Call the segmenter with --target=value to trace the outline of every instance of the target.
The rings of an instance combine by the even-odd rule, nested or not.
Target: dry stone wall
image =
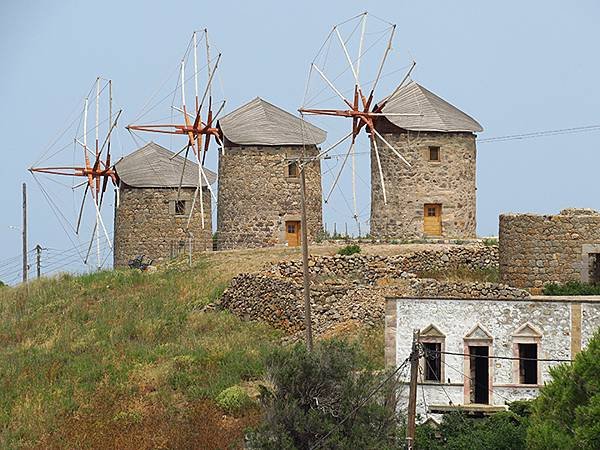
[[[360,255],[328,257],[323,256],[313,257],[308,261],[311,271],[311,301],[313,316],[313,325],[317,334],[324,334],[335,325],[351,321],[368,326],[383,325],[385,310],[385,298],[391,296],[464,298],[481,297],[504,299],[515,299],[528,297],[528,292],[495,283],[454,283],[420,278],[404,269],[409,269],[411,261],[420,270],[444,267],[456,267],[466,263],[474,267],[491,267],[497,263],[497,248],[481,247],[439,251],[427,251],[404,257],[386,257]],[[221,298],[220,306],[246,319],[263,321],[297,336],[304,328],[304,312],[301,276],[301,263],[293,261],[280,263],[261,274],[242,274],[236,277]]]
[[[501,280],[509,285],[521,288],[538,289],[548,282],[590,281],[591,266],[600,252],[600,213],[589,209],[567,209],[556,215],[514,214],[504,214],[500,216],[499,242],[500,254],[499,264]]]
[[[329,277],[336,277],[356,279],[366,284],[372,284],[377,280],[384,277],[397,277],[404,272],[421,273],[465,268],[471,270],[485,270],[496,269],[498,265],[499,255],[497,246],[470,245],[449,247],[438,250],[426,250],[413,253],[408,255],[387,256],[357,254],[350,256],[337,255],[333,256],[310,256],[309,265],[311,275],[318,278]],[[271,267],[270,272],[275,275],[296,278],[302,277],[302,261],[283,261]]]
[[[442,224],[442,235],[451,238],[475,238],[476,232],[476,137],[473,133],[401,132],[396,128],[387,129],[378,125],[385,140],[395,147],[411,166],[409,167],[394,154],[381,139],[376,138],[381,162],[387,197],[387,205],[384,204],[383,193],[375,151],[371,150],[371,235],[377,238],[408,238],[423,237],[424,204],[441,204]],[[429,146],[440,147],[440,161],[429,161]]]
[[[219,201],[217,215],[217,236],[219,249],[267,247],[286,243],[285,228],[285,221],[300,221],[300,186],[299,177],[289,177],[285,158],[300,157],[305,150],[302,146],[284,146],[280,147],[268,146],[226,146],[223,154],[219,154],[219,182],[218,189]],[[321,174],[319,160],[306,166],[307,231],[309,240],[313,242],[322,227],[322,207]],[[316,146],[306,148],[306,156],[316,156],[317,152]]]
[[[176,189],[164,188],[134,188],[121,185],[119,205],[115,212],[114,255],[114,267],[126,267],[129,260],[141,255],[156,262],[162,262],[188,250],[188,235],[186,228],[195,188],[182,188],[178,199],[185,202],[185,214],[176,214],[175,202],[178,198]],[[211,201],[210,194],[205,187],[203,194],[204,204],[204,215],[205,229],[201,224],[201,213],[198,199],[195,205],[189,229],[193,236],[193,246],[195,251],[212,250],[211,221]]]

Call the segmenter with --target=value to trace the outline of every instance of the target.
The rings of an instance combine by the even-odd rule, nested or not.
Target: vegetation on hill
[[[349,244],[342,248],[338,251],[338,254],[348,256],[355,254],[361,253],[361,249],[359,245],[355,244]]]
[[[212,443],[227,444],[240,438],[244,426],[256,423],[259,414],[255,407],[238,418],[222,421],[223,413],[213,400],[229,386],[252,382],[262,376],[264,359],[279,343],[279,333],[262,324],[244,322],[225,312],[201,312],[202,306],[217,298],[225,287],[217,268],[210,268],[207,260],[201,260],[193,270],[168,269],[154,275],[131,270],[99,273],[77,277],[63,276],[58,279],[43,279],[26,287],[3,289],[0,297],[0,448],[35,447],[94,448],[102,445],[117,448],[156,448],[168,441],[171,448],[182,447],[211,448]]]
[[[543,295],[566,296],[600,295],[600,284],[585,283],[577,281],[571,281],[563,284],[555,283],[549,283],[544,286],[543,291]]]
[[[153,273],[144,273],[134,270],[110,271],[80,276],[63,276],[30,282],[28,286],[0,289],[0,448],[200,448],[234,448],[240,444],[245,429],[261,421],[259,407],[239,392],[241,387],[251,396],[256,396],[256,385],[264,379],[265,358],[281,345],[282,333],[263,324],[244,321],[226,312],[203,309],[218,298],[234,275],[242,271],[257,271],[266,263],[299,255],[296,250],[287,249],[211,253],[196,261],[192,269],[177,263]],[[374,334],[365,334],[353,329],[351,335],[363,340],[378,364],[383,360],[383,339],[381,329]]]
[[[374,369],[356,347],[341,341],[332,340],[320,342],[310,354],[302,344],[274,352],[267,360],[267,373],[272,386],[262,388],[261,401],[265,409],[264,422],[250,437],[250,447],[254,449],[270,449],[307,450],[315,448],[328,449],[398,449],[401,441],[401,418],[397,411],[395,396],[391,394],[397,385],[391,381],[384,384],[388,374],[384,372],[364,369]]]

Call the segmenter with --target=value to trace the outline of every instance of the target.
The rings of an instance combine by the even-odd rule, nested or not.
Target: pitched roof
[[[454,132],[464,131],[469,132],[483,132],[482,126],[474,119],[446,101],[415,82],[411,81],[398,90],[392,97],[388,99],[382,111],[385,114],[401,113],[422,114],[422,116],[402,116],[386,115],[387,119],[400,128],[417,131],[431,131]]]
[[[327,135],[325,131],[274,105],[258,97],[249,102],[223,117],[218,121],[223,134],[229,141],[241,145],[256,145],[263,146],[319,144],[325,140]]]
[[[167,149],[153,142],[151,142],[119,160],[114,166],[118,176],[127,185],[140,188],[146,187],[165,188],[179,187],[182,171],[184,171],[181,187],[196,187],[198,183],[198,165],[190,160],[185,161],[185,158],[179,155],[173,158],[174,153]],[[212,185],[216,179],[216,174],[205,168],[206,177]],[[207,186],[204,179],[203,186]]]

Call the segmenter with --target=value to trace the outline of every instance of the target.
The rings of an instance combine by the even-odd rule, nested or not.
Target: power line
[[[501,356],[489,355],[479,355],[463,353],[443,351],[431,350],[430,353],[445,354],[459,356],[479,358],[494,359],[510,360],[527,361],[550,362],[573,362],[573,360],[569,359],[536,358],[514,357]]]
[[[473,378],[465,374],[460,370],[455,368],[447,363],[442,359],[441,358],[441,362],[446,366],[450,368],[464,377],[467,378],[471,381],[477,386],[485,388],[486,386],[480,383],[479,383]],[[495,393],[500,397],[501,397],[507,402],[511,402],[514,400],[508,399],[510,398],[504,396],[496,391],[496,393],[492,387],[488,386],[487,385],[487,390],[491,393]]]
[[[479,143],[497,142],[513,140],[520,140],[541,137],[566,134],[573,134],[594,131],[600,131],[600,124],[595,125],[576,127],[559,129],[540,131],[518,134],[502,136],[481,139],[477,139]]]

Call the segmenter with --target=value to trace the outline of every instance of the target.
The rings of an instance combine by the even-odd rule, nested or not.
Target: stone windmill
[[[412,61],[400,82],[392,88],[390,94],[377,99],[377,92],[383,79],[401,70],[386,72],[397,26],[366,12],[334,26],[311,64],[304,101],[300,110],[301,114],[324,117],[342,117],[351,122],[350,131],[321,152],[318,156],[341,157],[339,169],[325,197],[327,203],[338,184],[349,159],[351,163],[352,216],[359,226],[362,213],[357,204],[357,172],[356,155],[369,152],[371,167],[371,212],[369,218],[371,234],[375,237],[409,238],[426,235],[460,237],[475,237],[475,133],[483,130],[475,120],[412,81],[410,77],[416,63]],[[358,138],[363,130],[367,133],[369,141],[368,152],[357,152]],[[332,155],[331,150],[348,142],[348,149],[339,155]],[[379,58],[370,60],[367,55],[384,45]],[[322,92],[330,94],[329,98],[322,99]],[[447,212],[442,220],[442,207]],[[371,27],[367,33],[367,20]],[[422,163],[423,158],[427,158],[427,164]]]
[[[164,123],[164,120],[143,124],[131,124],[126,127],[131,133],[140,132],[147,132],[171,135],[180,135],[185,137],[185,145],[173,155],[183,154],[186,162],[191,148],[197,164],[197,188],[189,213],[190,221],[197,202],[200,208],[200,219],[202,229],[211,227],[204,210],[203,186],[207,186],[216,203],[216,198],[212,192],[211,183],[203,166],[212,141],[220,142],[220,136],[215,124],[225,105],[225,100],[221,101],[216,111],[214,111],[215,103],[212,86],[221,58],[220,52],[216,58],[211,57],[211,49],[207,28],[200,32],[194,31],[179,65],[179,75],[175,88],[157,102],[140,113],[135,121],[142,119],[159,106],[164,106],[165,100],[173,98],[169,110],[172,115],[171,123]],[[193,101],[189,101],[186,94],[186,83],[193,79]],[[204,43],[205,48],[203,62],[200,62],[198,47]],[[186,76],[186,67],[191,65],[192,75]],[[186,164],[181,167],[181,180],[183,180]],[[180,104],[175,104],[175,98],[179,92]],[[174,116],[174,111],[181,118],[178,123]],[[148,103],[152,103],[155,94]],[[177,190],[181,192],[181,184]],[[205,79],[200,80],[203,74]],[[197,38],[200,33],[202,38]]]
[[[389,97],[381,109],[383,115],[375,119],[374,128],[379,136],[404,156],[410,165],[398,163],[395,152],[386,146],[380,146],[379,155],[383,176],[387,181],[387,203],[384,198],[385,187],[375,172],[375,155],[372,151],[371,234],[379,238],[414,238],[429,237],[476,238],[476,133],[483,131],[481,125],[471,117],[417,83],[411,80]],[[418,112],[418,116],[400,115]]]
[[[299,246],[301,233],[299,165],[293,158],[304,157],[314,158],[306,167],[307,234],[309,240],[314,240],[322,228],[322,201],[320,160],[316,157],[319,151],[317,146],[327,138],[324,131],[303,121],[298,117],[260,98],[256,98],[219,119],[218,125],[223,135],[223,151],[219,156],[219,199],[217,215],[217,240],[219,249],[259,247],[278,245]]]

